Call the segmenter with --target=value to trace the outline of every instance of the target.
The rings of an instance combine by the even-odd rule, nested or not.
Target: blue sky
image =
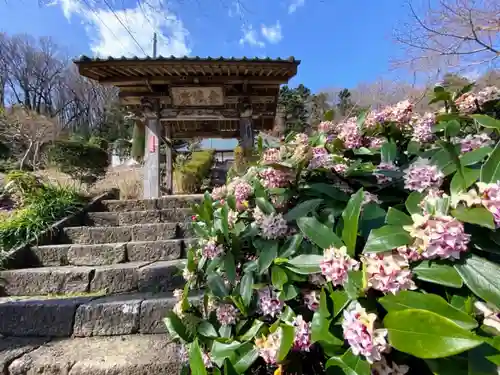
[[[237,1],[229,0],[147,0],[156,7],[137,7],[137,0],[45,0],[46,6],[39,6],[38,0],[0,0],[0,12],[2,19],[0,30],[9,34],[26,33],[36,36],[51,36],[60,45],[66,48],[70,56],[86,55],[144,55],[143,48],[149,54],[152,49],[152,30],[159,31],[159,54],[170,55],[285,57],[294,56],[302,61],[298,74],[290,83],[294,85],[303,83],[314,91],[329,87],[352,87],[361,82],[372,81],[383,76],[387,78],[396,75],[390,70],[390,59],[398,55],[400,49],[391,39],[391,33],[397,21],[401,22],[407,15],[407,10],[396,0],[241,0]],[[121,24],[119,19],[128,27],[142,48],[138,47]],[[114,10],[114,15],[106,4]]]

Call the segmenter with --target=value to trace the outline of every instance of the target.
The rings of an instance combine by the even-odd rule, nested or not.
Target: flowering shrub
[[[498,102],[487,101],[499,91],[491,88],[477,98],[468,93],[451,94],[438,86],[433,102],[444,101],[446,110],[438,114],[415,115],[409,101],[336,124],[326,121],[319,125],[319,133],[309,137],[303,134],[290,135],[284,142],[262,149],[260,162],[226,186],[216,189],[194,208],[193,226],[200,242],[188,250],[186,266],[183,272],[186,282],[184,290],[176,291],[177,305],[165,320],[169,332],[183,344],[184,359],[190,363],[185,373],[200,374],[346,374],[350,375],[455,374],[496,374],[500,359],[500,250],[500,141],[500,121],[481,112],[486,105],[491,110]],[[188,298],[191,289],[204,292]]]

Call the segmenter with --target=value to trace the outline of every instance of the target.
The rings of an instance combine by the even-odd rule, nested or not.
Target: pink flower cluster
[[[407,259],[396,251],[394,252],[372,254],[368,254],[363,257],[363,261],[367,277],[368,286],[382,292],[395,294],[401,290],[407,290],[416,289],[416,285],[412,280],[412,276]]]
[[[421,143],[427,143],[431,141],[434,137],[432,130],[432,128],[435,124],[436,120],[435,114],[431,113],[426,113],[422,116],[417,114],[413,116],[411,123],[413,132],[412,136],[412,140]]]
[[[469,152],[480,148],[485,147],[491,146],[493,142],[491,138],[487,134],[483,133],[472,135],[470,134],[459,140],[461,151],[463,153]]]
[[[321,133],[327,134],[336,133],[337,125],[331,121],[322,121],[318,126],[318,131]]]
[[[386,122],[392,122],[397,124],[401,128],[408,124],[412,117],[413,105],[407,100],[398,103],[393,106],[388,106],[379,111],[373,111],[368,114],[365,123],[365,127],[369,128],[373,128],[378,124],[382,124]]]
[[[284,303],[279,299],[275,293],[268,288],[263,288],[258,293],[259,297],[258,304],[261,311],[263,315],[269,315],[274,317],[280,313],[284,307]]]
[[[470,235],[464,232],[464,224],[451,216],[443,215],[412,215],[413,225],[404,228],[409,231],[411,236],[415,238],[415,242],[412,246],[426,259],[459,259],[462,252],[468,251],[468,244],[470,240]]]
[[[392,163],[388,163],[382,162],[384,163],[380,163],[377,167],[377,170],[382,171],[394,171],[398,170],[398,167]],[[392,178],[381,173],[378,173],[374,172],[374,175],[377,180],[378,185],[379,184],[384,184],[389,182],[392,181]]]
[[[212,191],[211,196],[213,200],[219,200],[224,199],[227,195],[227,188],[224,184],[223,186],[217,187],[215,187]]]
[[[304,294],[304,301],[306,305],[311,311],[315,311],[319,308],[320,300],[320,295],[318,291],[312,290],[313,291],[309,291]]]
[[[323,259],[320,265],[321,272],[328,281],[332,282],[333,285],[343,285],[347,280],[349,271],[359,269],[359,262],[358,262],[347,255],[347,250],[345,246],[338,249],[333,247],[329,248],[324,251]]]
[[[298,315],[293,321],[293,325],[295,328],[294,344],[293,345],[294,350],[303,351],[309,351],[311,344],[311,324],[307,322],[303,319],[302,315]]]
[[[313,156],[309,163],[308,167],[309,169],[324,168],[331,168],[332,166],[332,157],[324,147],[320,146],[321,147],[315,147],[312,149],[313,153]]]
[[[363,355],[369,363],[373,363],[382,359],[382,353],[388,351],[389,347],[386,340],[387,330],[383,329],[375,329],[375,323],[377,316],[372,313],[367,313],[365,309],[357,302],[353,302],[344,312],[342,326],[345,338],[351,347],[352,351],[354,355]]]
[[[364,194],[363,199],[362,206],[372,202],[375,203],[380,204],[381,202],[377,195],[371,193],[367,191],[364,191],[363,194]]]
[[[281,328],[278,328],[275,332],[270,334],[269,336],[260,338],[255,340],[255,346],[259,349],[259,354],[264,360],[268,364],[276,364],[277,360],[278,352],[280,347],[282,334]]]
[[[216,258],[224,253],[224,249],[222,245],[221,244],[217,244],[215,240],[210,240],[203,246],[202,251],[202,255],[208,259],[212,260]]]
[[[233,306],[230,304],[222,304],[217,307],[216,313],[217,319],[221,325],[231,325],[236,323],[238,314],[238,310]]]
[[[444,176],[437,166],[429,164],[429,162],[422,159],[412,164],[405,172],[404,179],[406,189],[414,191],[422,192],[427,189],[438,189],[443,182]]]
[[[240,181],[234,185],[234,193],[236,200],[240,202],[246,200],[250,197],[253,192],[253,188],[252,187],[248,182],[242,180]]]
[[[289,172],[279,169],[272,168],[268,168],[260,172],[260,176],[262,179],[262,183],[264,187],[269,189],[274,188],[278,188],[285,187],[289,185],[291,180],[291,176]]]
[[[338,138],[343,141],[344,145],[347,149],[355,149],[361,147],[363,144],[363,138],[357,124],[357,117],[351,117],[346,120],[342,123],[338,124],[340,131]]]
[[[279,162],[281,159],[281,153],[279,149],[275,148],[269,148],[264,151],[262,155],[262,163],[265,164],[271,164]]]
[[[277,239],[285,236],[288,232],[288,228],[287,221],[283,218],[282,214],[273,213],[264,217],[260,226],[262,237],[269,239]]]
[[[368,140],[368,146],[369,148],[378,149],[382,147],[385,142],[386,144],[386,140],[385,138],[373,137],[369,137]]]
[[[403,375],[407,374],[410,368],[405,365],[398,365],[394,362],[391,364],[388,363],[385,357],[382,357],[382,359],[372,364],[371,369],[371,375]]]
[[[492,213],[497,227],[500,227],[500,180],[495,183],[491,183],[487,184],[481,183],[477,183],[478,188],[483,206],[487,209]]]
[[[306,145],[309,143],[309,138],[307,134],[303,133],[300,133],[296,134],[294,139],[291,143],[293,144]]]
[[[466,93],[457,99],[455,103],[460,111],[466,113],[470,113],[474,112],[478,109],[476,105],[480,106],[487,102],[495,100],[500,99],[500,89],[494,86],[490,86],[483,89],[476,93]]]

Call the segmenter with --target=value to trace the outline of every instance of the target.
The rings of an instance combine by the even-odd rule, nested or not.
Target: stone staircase
[[[185,196],[172,196],[154,200],[102,201],[99,207],[85,215],[83,226],[65,227],[53,240],[53,244],[31,247],[29,256],[31,268],[0,271],[0,342],[0,366],[7,375],[34,374],[39,373],[50,374],[178,374],[180,370],[177,345],[168,338],[163,320],[176,302],[171,292],[184,284],[181,273],[185,250],[191,240],[189,205],[202,199],[200,195]]]

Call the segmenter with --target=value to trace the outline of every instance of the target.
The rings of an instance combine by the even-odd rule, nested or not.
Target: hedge
[[[178,166],[174,171],[174,191],[178,193],[197,193],[200,189],[204,179],[209,176],[211,168],[213,164],[215,152],[214,150],[204,150],[200,151],[192,152],[190,159],[182,165]]]

